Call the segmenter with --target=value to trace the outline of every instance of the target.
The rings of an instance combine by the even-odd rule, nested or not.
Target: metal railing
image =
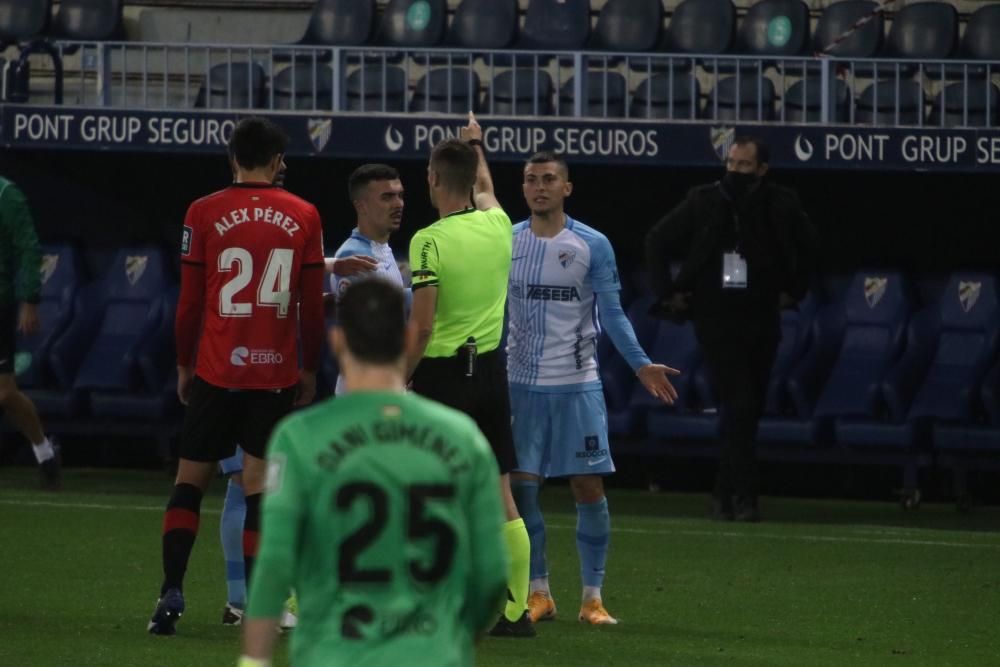
[[[54,102],[62,95],[67,105],[125,109],[259,109],[285,112],[420,113],[464,113],[471,107],[485,114],[512,116],[557,116],[599,118],[840,124],[994,127],[1000,114],[1000,93],[993,81],[1000,63],[976,61],[922,61],[883,59],[838,60],[813,57],[763,59],[756,56],[545,51],[356,48],[259,45],[121,42],[53,42],[49,49],[55,66],[50,68],[44,58],[32,63],[32,102]],[[22,77],[26,57],[5,66],[4,79]],[[65,81],[55,78],[61,65]]]

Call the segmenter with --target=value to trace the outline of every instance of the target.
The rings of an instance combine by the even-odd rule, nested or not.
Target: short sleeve
[[[607,238],[601,234],[589,242],[591,253],[589,272],[594,292],[616,292],[621,289],[619,273],[618,272],[613,250]]]
[[[438,248],[434,239],[426,230],[421,230],[414,235],[410,245],[410,262],[412,270],[412,289],[416,290],[424,287],[437,286],[439,282],[438,272],[439,264]]]
[[[205,243],[204,236],[204,230],[197,225],[198,217],[197,204],[192,204],[188,209],[183,226],[181,240],[181,261],[186,263],[199,264],[204,264],[205,260],[204,247]]]

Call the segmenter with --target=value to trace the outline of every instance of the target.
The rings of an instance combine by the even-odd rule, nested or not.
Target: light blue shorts
[[[603,393],[600,389],[565,393],[552,393],[531,391],[512,387],[510,391],[513,435],[518,464],[514,470],[547,478],[586,475],[607,475],[615,471],[609,448],[606,407]]]
[[[222,475],[229,476],[237,473],[241,473],[243,469],[243,461],[244,451],[237,445],[236,453],[232,456],[219,461],[219,468]]]

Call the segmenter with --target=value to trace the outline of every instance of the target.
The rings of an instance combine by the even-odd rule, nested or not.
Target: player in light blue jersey
[[[357,226],[349,237],[337,250],[334,257],[339,263],[351,257],[372,257],[377,263],[376,269],[368,272],[345,275],[335,270],[331,278],[331,291],[338,300],[353,283],[372,277],[378,277],[404,289],[408,313],[412,294],[409,288],[405,285],[396,259],[389,244],[390,235],[400,228],[404,206],[404,191],[397,169],[383,164],[365,164],[355,170],[349,178],[348,193],[357,214]],[[340,396],[345,390],[342,375],[338,377],[335,393]]]
[[[537,496],[544,478],[568,476],[577,509],[577,540],[583,590],[579,621],[597,625],[618,623],[604,608],[601,596],[610,532],[610,523],[602,476],[615,472],[609,448],[605,403],[596,360],[597,341],[604,330],[650,394],[670,405],[678,395],[668,378],[679,371],[651,362],[641,348],[619,301],[620,284],[613,251],[606,236],[564,214],[564,201],[573,190],[565,160],[549,151],[533,155],[525,165],[523,191],[532,216],[514,227],[513,259],[508,298],[508,364],[514,439],[519,464],[512,474],[512,491],[531,540],[529,613],[533,621],[553,619],[557,611],[549,589],[545,552],[545,528]]]

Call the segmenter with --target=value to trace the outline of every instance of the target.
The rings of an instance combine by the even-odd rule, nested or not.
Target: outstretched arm
[[[479,157],[476,182],[473,189],[473,199],[477,209],[486,210],[493,208],[502,208],[496,198],[492,179],[482,144],[482,129],[476,120],[474,115],[470,110],[468,125],[461,132],[461,139],[473,146]]]

